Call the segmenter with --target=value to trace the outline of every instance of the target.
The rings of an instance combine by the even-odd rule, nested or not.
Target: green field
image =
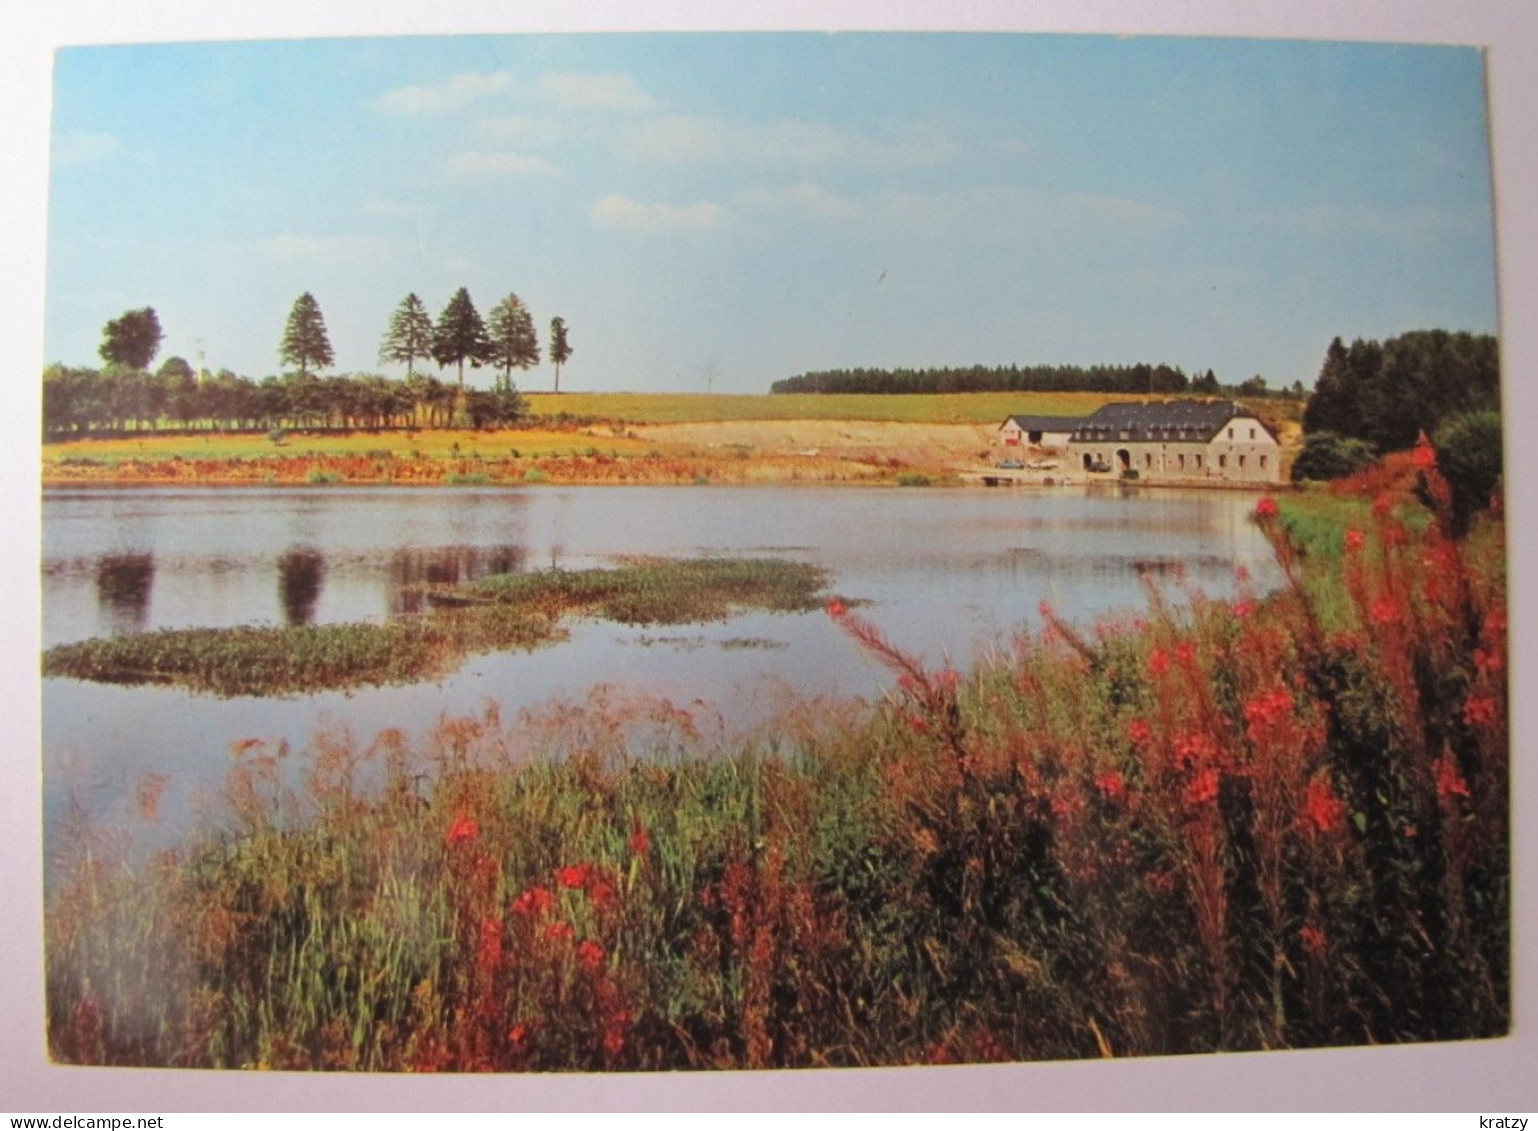
[[[997,423],[1009,414],[1085,415],[1107,402],[1127,398],[1095,393],[997,393],[896,395],[874,394],[769,394],[578,393],[574,394],[527,394],[534,416],[566,415],[641,423],[685,423],[719,421],[820,419],[921,423]]]

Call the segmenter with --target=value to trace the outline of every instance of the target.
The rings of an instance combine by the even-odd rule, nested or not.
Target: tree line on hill
[[[1091,392],[1133,395],[1194,393],[1215,396],[1229,394],[1247,397],[1288,396],[1301,399],[1305,393],[1300,381],[1289,389],[1271,390],[1263,377],[1256,375],[1237,385],[1223,385],[1210,368],[1204,373],[1189,377],[1179,366],[1140,363],[1129,365],[1063,365],[938,367],[918,369],[859,368],[812,371],[772,383],[771,393],[821,393],[916,394],[992,392]]]
[[[512,423],[526,415],[526,405],[512,382],[513,369],[526,370],[540,361],[540,349],[531,314],[515,293],[502,298],[483,321],[465,287],[457,290],[435,324],[419,297],[410,293],[393,312],[379,349],[379,361],[405,364],[407,377],[396,381],[377,374],[317,375],[335,361],[320,305],[307,291],[292,306],[279,346],[279,358],[291,371],[256,381],[223,368],[213,375],[194,371],[185,359],[172,356],[153,373],[149,369],[165,336],[153,307],[129,311],[105,324],[100,352],[105,369],[51,365],[43,373],[43,420],[45,436],[61,436],[173,426],[236,429],[311,427],[383,428],[414,425],[486,427]],[[549,351],[559,392],[560,368],[573,354],[565,319],[556,316],[550,324]],[[465,363],[500,370],[491,391],[464,388]],[[457,387],[415,371],[418,361],[429,361],[457,371]]]

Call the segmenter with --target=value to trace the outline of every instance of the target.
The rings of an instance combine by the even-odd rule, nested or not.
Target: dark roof
[[[1016,415],[1006,417],[1005,424],[1014,421],[1023,431],[1056,432],[1072,432],[1084,423],[1087,418],[1074,416]]]
[[[1230,419],[1240,416],[1255,416],[1253,412],[1238,403],[1223,401],[1179,400],[1167,402],[1106,404],[1079,422],[1072,439],[1085,443],[1119,438],[1134,441],[1210,441]],[[1276,434],[1262,422],[1274,440]]]

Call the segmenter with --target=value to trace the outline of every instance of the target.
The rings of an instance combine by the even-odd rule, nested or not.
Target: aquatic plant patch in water
[[[539,647],[563,638],[562,617],[589,615],[633,625],[679,624],[721,619],[746,609],[794,612],[818,608],[824,572],[807,564],[768,559],[709,559],[675,561],[651,559],[626,562],[617,568],[496,575],[464,586],[430,588],[428,613],[384,622],[308,626],[175,629],[59,645],[43,654],[43,675],[131,685],[166,684],[218,695],[281,695],[420,681],[451,673],[469,654]]]

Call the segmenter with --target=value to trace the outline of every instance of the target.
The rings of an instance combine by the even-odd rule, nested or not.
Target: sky
[[[95,366],[104,324],[130,308],[155,307],[166,335],[161,354],[257,377],[281,371],[277,348],[294,299],[308,290],[322,306],[339,372],[404,373],[376,356],[391,313],[411,291],[436,315],[462,285],[483,314],[510,292],[530,307],[544,346],[551,317],[565,318],[574,354],[562,371],[562,390],[759,392],[800,371],[843,367],[1166,362],[1236,383],[1258,373],[1274,386],[1313,382],[1332,336],[1378,338],[1423,328],[1496,332],[1495,273],[1483,56],[1469,48],[1273,41],[968,34],[757,33],[426,37],[80,47],[56,55],[48,238],[47,359]],[[551,388],[549,359],[515,379],[527,391]]]

